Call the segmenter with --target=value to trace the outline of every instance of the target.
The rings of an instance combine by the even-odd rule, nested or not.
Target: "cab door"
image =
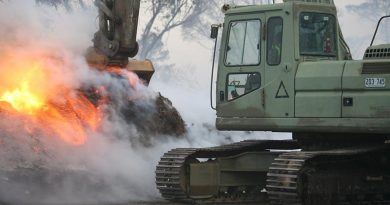
[[[265,83],[264,90],[265,102],[265,112],[267,113],[267,117],[274,118],[294,117],[294,71],[293,67],[295,67],[294,52],[294,47],[292,45],[294,41],[292,18],[285,18],[285,12],[275,12],[277,11],[267,13],[266,32],[267,30],[266,41]]]
[[[219,67],[217,81],[217,113],[218,117],[260,117],[264,116],[264,105],[261,88],[264,83],[264,43],[263,38],[264,14],[248,14],[244,15],[230,15],[225,18],[224,31],[222,39],[219,62]]]

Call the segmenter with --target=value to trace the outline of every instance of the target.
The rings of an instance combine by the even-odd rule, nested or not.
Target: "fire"
[[[44,104],[44,102],[36,96],[30,91],[29,92],[28,83],[26,82],[22,82],[21,87],[22,88],[18,88],[15,90],[11,91],[7,91],[1,96],[0,100],[3,101],[10,103],[15,109],[22,112],[26,112],[30,114],[31,114],[36,110],[40,109]]]
[[[43,96],[31,90],[30,84],[33,76],[41,76],[45,75],[39,71],[41,71],[36,64],[30,71],[26,71],[26,75],[21,79],[20,83],[16,82],[16,88],[9,90],[5,90],[1,96],[0,101],[5,101],[12,105],[12,106],[16,111],[32,114],[36,111],[43,108],[45,104],[45,100]]]
[[[104,70],[107,72],[122,76],[126,78],[129,84],[132,88],[137,88],[138,85],[144,84],[142,81],[135,73],[127,71],[128,70],[119,67],[111,66],[112,67],[108,67]]]
[[[71,95],[65,96],[66,102],[59,104],[48,104],[47,109],[39,113],[37,116],[40,121],[47,123],[47,126],[53,131],[62,139],[66,142],[77,145],[85,144],[88,133],[88,127],[90,131],[94,131],[98,128],[99,118],[100,120],[99,111],[84,95],[78,94],[80,95],[73,96]]]
[[[81,145],[85,143],[90,132],[94,132],[98,129],[101,117],[101,111],[98,106],[93,104],[82,92],[73,88],[69,85],[63,84],[56,82],[64,76],[54,76],[58,71],[55,67],[56,63],[61,68],[61,62],[49,62],[51,57],[39,55],[21,54],[16,51],[13,55],[0,55],[0,110],[6,111],[17,114],[29,119],[26,123],[31,123],[31,125],[26,125],[26,132],[29,133],[28,127],[39,127],[43,131],[45,135],[58,137],[67,143],[75,145]]]

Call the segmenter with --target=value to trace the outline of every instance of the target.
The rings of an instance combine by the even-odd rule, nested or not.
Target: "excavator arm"
[[[94,46],[88,49],[86,56],[87,61],[91,66],[101,70],[103,70],[109,67],[119,67],[127,69],[137,74],[141,78],[147,82],[149,82],[154,72],[153,64],[148,60],[128,60],[138,54],[138,44],[136,40],[138,21],[140,6],[140,0],[96,0],[95,4],[99,10],[99,30],[95,33],[93,41]]]

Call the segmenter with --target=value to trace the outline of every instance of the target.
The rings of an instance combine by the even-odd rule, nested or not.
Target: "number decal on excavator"
[[[365,87],[370,88],[376,88],[385,87],[386,85],[386,83],[385,78],[366,78],[365,81]]]

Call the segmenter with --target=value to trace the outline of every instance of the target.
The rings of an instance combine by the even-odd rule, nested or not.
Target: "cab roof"
[[[243,6],[237,5],[231,6],[229,10],[227,10],[226,15],[230,15],[246,13],[256,13],[268,11],[287,10],[285,11],[291,10],[295,7],[299,7],[316,6],[316,7],[321,6],[325,8],[330,8],[335,9],[335,4],[334,6],[333,2],[329,3],[322,3],[323,0],[317,0],[320,2],[307,2],[300,0],[287,0],[286,2],[282,3],[271,4],[253,5],[249,5]]]

